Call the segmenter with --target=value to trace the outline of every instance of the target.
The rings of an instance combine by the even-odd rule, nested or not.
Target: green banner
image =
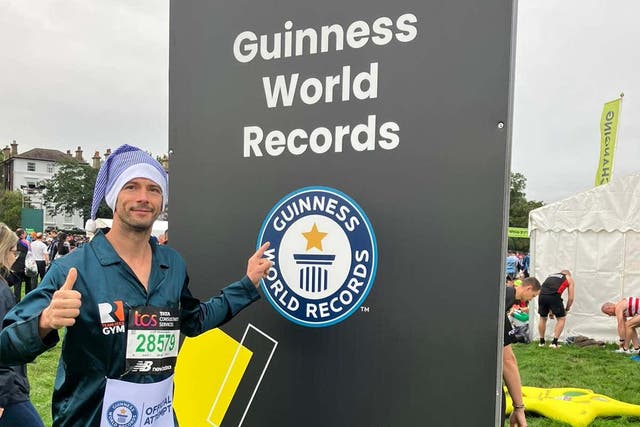
[[[508,227],[508,237],[511,238],[523,238],[528,239],[529,237],[528,229],[526,228],[514,227]]]
[[[44,211],[42,209],[22,208],[21,213],[21,227],[27,230],[43,231],[43,215]]]
[[[621,106],[621,97],[605,104],[602,113],[600,124],[601,144],[599,162],[595,182],[595,187],[607,183],[611,180],[612,175],[617,131],[619,117]]]

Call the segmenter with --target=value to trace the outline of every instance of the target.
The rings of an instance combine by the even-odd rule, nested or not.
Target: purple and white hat
[[[163,210],[166,206],[168,197],[167,188],[167,175],[164,169],[157,160],[153,159],[150,155],[136,147],[124,144],[111,153],[102,165],[98,173],[95,186],[91,210],[91,218],[86,222],[85,231],[93,233],[96,229],[95,220],[99,206],[104,198],[111,210],[115,209],[117,196],[126,183],[135,178],[146,178],[161,186],[163,198]]]

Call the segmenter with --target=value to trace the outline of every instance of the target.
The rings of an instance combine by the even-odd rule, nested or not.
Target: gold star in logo
[[[321,232],[317,230],[317,226],[315,222],[312,228],[309,232],[301,233],[307,240],[307,245],[306,249],[307,251],[314,247],[319,249],[321,251],[323,250],[322,245],[322,239],[324,239],[328,233]]]

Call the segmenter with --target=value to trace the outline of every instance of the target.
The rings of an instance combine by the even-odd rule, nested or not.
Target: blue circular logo
[[[113,427],[130,427],[134,426],[138,418],[138,410],[133,404],[127,401],[116,401],[107,409],[107,422]]]
[[[361,306],[372,288],[377,268],[377,248],[376,239],[370,221],[360,206],[346,194],[328,187],[305,187],[289,194],[276,203],[263,223],[258,238],[258,247],[268,241],[271,245],[264,255],[274,263],[267,276],[261,283],[262,288],[272,306],[286,318],[297,324],[310,327],[325,327],[344,321]]]

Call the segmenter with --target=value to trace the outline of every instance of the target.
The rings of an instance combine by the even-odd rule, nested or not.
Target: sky
[[[0,146],[4,147],[16,139],[19,153],[34,148],[52,148],[65,152],[82,146],[84,159],[89,159],[96,150],[102,152],[125,143],[136,145],[158,156],[168,151],[168,88],[169,0],[1,0],[0,5],[0,129]]]
[[[613,174],[614,179],[640,172],[640,36],[640,26],[636,23],[640,13],[640,0],[521,0],[518,6],[514,92],[514,104],[511,171],[523,173],[527,180],[526,195],[528,199],[550,203],[590,189],[594,186],[600,150],[599,122],[604,103],[615,99],[624,92]]]
[[[96,151],[102,152],[125,143],[134,144],[158,156],[168,151],[168,88],[169,0],[1,0],[0,9],[0,147],[17,140],[19,152],[39,147],[74,151],[80,145],[87,160]],[[525,174],[527,199],[551,203],[593,187],[599,152],[599,123],[603,104],[624,94],[613,175],[614,179],[640,172],[640,26],[635,22],[640,14],[640,0],[519,0],[518,7],[514,82],[512,150],[512,171]]]

